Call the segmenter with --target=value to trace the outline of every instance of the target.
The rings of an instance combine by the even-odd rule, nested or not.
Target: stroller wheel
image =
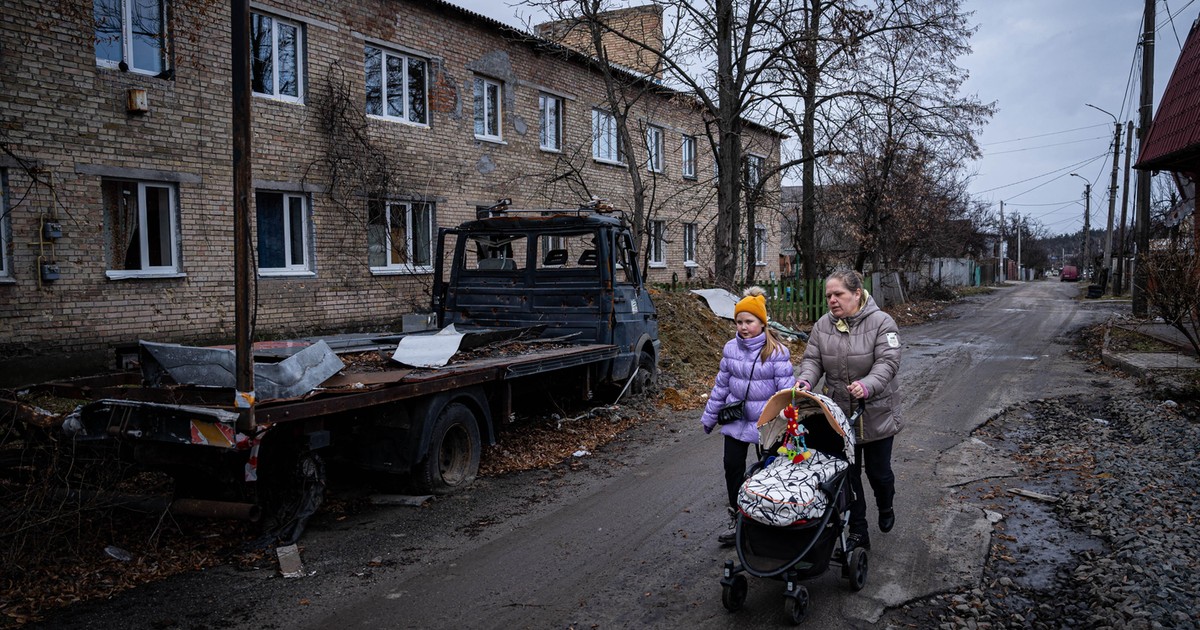
[[[849,581],[849,585],[851,590],[856,592],[861,590],[865,585],[868,572],[868,555],[866,550],[862,548],[855,548],[851,552],[848,560],[844,568],[845,575]]]
[[[806,618],[809,605],[809,594],[806,588],[802,585],[798,585],[795,591],[785,594],[784,609],[788,620],[794,625],[800,624]]]
[[[748,591],[748,583],[745,576],[739,574],[722,581],[722,603],[728,611],[733,612],[741,609],[746,599]]]

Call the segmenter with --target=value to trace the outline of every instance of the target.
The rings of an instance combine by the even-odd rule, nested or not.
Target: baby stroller
[[[809,601],[808,590],[798,581],[821,575],[832,561],[842,566],[842,574],[854,592],[862,589],[867,578],[868,561],[866,549],[856,547],[846,554],[851,488],[846,474],[854,454],[853,422],[862,412],[862,405],[849,420],[829,397],[800,390],[784,390],[771,397],[758,421],[760,438],[758,448],[759,460],[747,470],[747,477],[739,491],[735,538],[738,561],[726,560],[722,580],[722,603],[730,612],[742,608],[749,590],[745,573],[762,578],[780,579],[785,582],[784,602],[786,615],[794,625],[806,617]]]

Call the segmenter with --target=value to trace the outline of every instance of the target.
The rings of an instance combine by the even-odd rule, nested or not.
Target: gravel
[[[1200,628],[1200,458],[1200,427],[1194,410],[1168,400],[1153,400],[1135,392],[1095,392],[1070,398],[1027,402],[1008,409],[975,431],[978,438],[1004,451],[1021,464],[1018,477],[983,481],[971,489],[981,508],[1005,515],[995,526],[992,549],[980,587],[962,592],[944,593],[891,610],[883,621],[890,627],[943,628]],[[1057,501],[1039,501],[1010,493],[1013,487],[1053,496]]]

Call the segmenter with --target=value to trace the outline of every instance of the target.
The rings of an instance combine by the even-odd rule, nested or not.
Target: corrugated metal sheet
[[[1163,94],[1161,105],[1153,120],[1147,140],[1140,150],[1140,154],[1135,168],[1159,170],[1193,171],[1200,152],[1200,30],[1194,22]]]

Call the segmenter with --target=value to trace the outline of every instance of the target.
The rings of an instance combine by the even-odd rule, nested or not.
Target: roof
[[[1155,116],[1134,168],[1145,170],[1161,170],[1194,173],[1200,170],[1200,93],[1200,30],[1194,22],[1165,89],[1158,112]]]
[[[581,64],[594,67],[603,63],[594,57],[483,15],[460,6],[448,0],[415,0],[417,4],[439,10],[444,13],[487,28],[495,29],[511,39],[525,44],[536,50],[553,51]],[[617,64],[609,63],[609,67],[637,83],[668,96],[677,95],[698,98],[693,94],[665,86],[654,78]],[[786,133],[743,117],[742,124],[759,131],[784,139],[788,137]]]

